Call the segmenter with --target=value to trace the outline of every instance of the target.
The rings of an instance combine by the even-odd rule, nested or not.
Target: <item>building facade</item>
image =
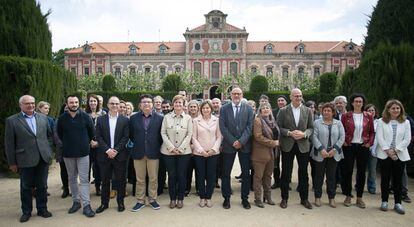
[[[118,76],[128,72],[132,74],[142,72],[156,72],[162,77],[170,73],[186,71],[198,72],[210,79],[213,86],[204,92],[204,98],[210,98],[214,96],[218,80],[224,75],[237,75],[243,73],[250,72],[268,76],[288,77],[294,74],[301,74],[316,77],[325,72],[335,72],[340,75],[348,68],[357,68],[360,61],[362,48],[351,41],[248,41],[248,34],[245,28],[241,29],[226,22],[227,15],[218,10],[214,10],[205,15],[205,24],[184,32],[185,42],[101,42],[87,43],[81,47],[74,49],[65,52],[65,68],[75,73],[78,77],[87,75],[111,73]]]

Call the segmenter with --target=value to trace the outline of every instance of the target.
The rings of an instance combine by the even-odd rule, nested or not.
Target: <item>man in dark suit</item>
[[[231,172],[236,154],[237,152],[242,172],[242,189],[241,194],[242,204],[245,209],[250,209],[250,204],[248,200],[249,191],[251,183],[250,175],[249,171],[250,167],[251,141],[252,127],[254,115],[252,108],[247,103],[241,102],[243,95],[243,91],[237,87],[232,89],[231,94],[231,98],[232,102],[223,106],[220,111],[220,119],[219,124],[221,132],[223,136],[223,140],[222,144],[223,148],[223,158],[222,181],[222,195],[224,198],[223,206],[226,210],[230,208],[230,198],[231,194],[230,177]]]
[[[134,165],[136,173],[137,183],[137,203],[132,209],[133,212],[140,211],[145,205],[146,179],[147,173],[149,178],[148,193],[148,201],[150,206],[155,210],[161,209],[156,200],[157,198],[158,179],[159,163],[160,165],[159,159],[161,155],[160,149],[163,142],[161,135],[161,128],[163,120],[163,117],[155,111],[153,111],[153,100],[151,95],[142,95],[140,98],[140,107],[141,111],[134,115],[130,119],[130,138],[134,145],[132,149],[131,156],[134,160]],[[160,183],[163,184],[165,179]]]
[[[19,104],[21,112],[14,115],[6,119],[5,134],[5,150],[10,168],[14,173],[20,172],[20,190],[22,214],[19,222],[25,222],[30,219],[32,210],[32,189],[36,187],[36,201],[37,215],[46,218],[53,216],[47,209],[47,185],[48,165],[52,158],[52,152],[50,144],[53,135],[46,116],[40,113],[35,113],[35,100],[33,96],[25,95],[19,99]]]
[[[299,189],[301,201],[301,204],[308,209],[312,209],[312,206],[308,200],[308,176],[307,169],[309,158],[309,153],[310,143],[309,138],[313,132],[313,118],[311,110],[302,104],[302,93],[300,89],[296,88],[291,91],[290,97],[291,104],[281,109],[280,110],[277,119],[281,134],[280,140],[280,144],[282,152],[282,166],[281,189],[281,194],[282,200],[280,204],[281,208],[286,208],[289,194],[289,181],[291,178],[293,166],[293,162],[295,155],[298,163]]]
[[[101,205],[97,208],[96,213],[100,213],[107,209],[109,205],[110,187],[110,182],[113,172],[115,178],[118,183],[117,188],[117,195],[118,211],[121,212],[125,210],[124,202],[126,182],[126,175],[127,161],[129,154],[126,145],[128,141],[129,133],[129,119],[126,117],[119,114],[119,107],[120,101],[117,97],[113,96],[108,100],[108,107],[109,111],[107,115],[102,116],[97,118],[96,133],[96,138],[98,143],[97,160],[100,166],[102,182]]]

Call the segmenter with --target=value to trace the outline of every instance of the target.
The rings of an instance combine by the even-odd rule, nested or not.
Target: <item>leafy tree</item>
[[[60,51],[54,52],[52,54],[52,63],[61,67],[64,68],[64,63],[65,51],[73,49],[74,48],[66,48],[62,49],[58,50]]]
[[[225,98],[227,98],[229,93],[228,88],[233,85],[233,77],[234,76],[226,74],[228,75],[222,75],[222,76],[218,81],[218,87],[216,91],[218,93],[222,93]]]
[[[364,54],[378,46],[380,42],[389,42],[394,45],[397,45],[403,42],[414,44],[414,4],[412,0],[379,0],[371,16],[367,29],[367,35],[365,39]]]
[[[105,91],[115,91],[116,89],[116,81],[114,76],[108,74],[103,77],[102,86],[102,90]]]
[[[2,0],[0,4],[0,55],[9,55],[33,58],[36,59],[50,60],[52,55],[52,48],[51,33],[47,21],[47,16],[51,13],[50,9],[44,16],[41,11],[40,4],[33,0]]]
[[[196,94],[203,93],[211,84],[208,78],[201,74],[197,72],[184,72],[179,74],[177,74],[181,77],[182,87],[189,93],[190,97],[194,94]]]
[[[95,74],[96,75],[87,76],[83,76],[78,79],[77,86],[78,90],[82,95],[82,97],[86,97],[87,93],[93,91],[95,92],[102,91],[102,85],[103,77],[104,76]]]
[[[319,79],[320,86],[319,87],[319,92],[321,93],[330,94],[334,94],[334,93],[336,90],[337,81],[338,77],[337,77],[336,73],[332,72],[328,72],[321,75]]]
[[[162,86],[163,91],[168,92],[177,92],[181,90],[182,88],[182,84],[181,77],[177,74],[171,74],[167,76],[163,79]]]
[[[253,78],[251,82],[249,91],[252,92],[267,92],[268,90],[269,84],[266,77],[259,75],[258,75],[254,77]]]
[[[269,76],[267,77],[269,86],[269,90],[272,91],[279,91],[284,90],[284,87],[279,75],[277,74],[273,74],[275,75]]]

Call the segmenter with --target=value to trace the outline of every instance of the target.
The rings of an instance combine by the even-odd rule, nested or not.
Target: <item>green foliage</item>
[[[280,91],[285,90],[285,87],[282,80],[281,80],[279,75],[278,74],[274,74],[272,75],[267,77],[269,86],[269,90],[272,91]]]
[[[289,104],[289,99],[290,91],[269,91],[267,92],[244,92],[243,96],[248,100],[253,100],[257,102],[258,104],[260,95],[264,94],[268,96],[269,97],[272,108],[276,108],[277,104],[276,102],[279,95],[283,95],[287,97],[288,101]],[[320,102],[333,101],[331,100],[324,100],[320,98],[320,96],[317,91],[312,91],[310,92],[303,92],[303,98],[305,101],[312,100],[318,103]]]
[[[115,91],[116,89],[116,84],[115,77],[111,75],[108,74],[103,77],[102,84],[102,90],[105,91]]]
[[[329,72],[321,75],[319,79],[319,84],[320,82],[319,89],[320,93],[330,94],[334,94],[336,90],[337,80],[338,79],[337,75],[333,72]]]
[[[13,1],[9,0],[7,1],[1,1],[0,6],[0,55],[9,55],[34,58],[37,59],[50,60],[52,55],[52,50],[51,33],[47,22],[47,18],[50,13],[50,9],[45,15],[42,15],[40,4],[33,0],[15,0]]]
[[[190,98],[192,94],[198,94],[203,93],[203,91],[208,89],[211,84],[209,79],[206,77],[197,72],[192,73],[188,72],[184,72],[177,75],[181,76],[182,86],[185,89],[190,96]]]
[[[367,35],[365,39],[364,54],[371,50],[375,49],[379,44],[381,42],[389,42],[394,45],[397,45],[403,42],[414,44],[414,5],[412,0],[379,0],[371,16],[367,29]]]
[[[52,63],[63,68],[64,68],[64,61],[65,51],[73,49],[74,48],[67,48],[63,49],[58,50],[60,51],[54,52],[52,54]]]
[[[414,114],[414,99],[412,98],[414,93],[414,82],[413,78],[414,72],[414,45],[405,43],[395,46],[391,44],[380,43],[377,48],[371,51],[367,52],[362,61],[358,70],[357,77],[357,88],[364,92],[368,99],[368,102],[371,102],[381,109],[385,104],[388,99],[394,98],[398,99],[404,104],[406,111],[410,114]]]
[[[216,91],[218,93],[222,93],[226,100],[227,96],[228,98],[229,92],[229,87],[232,86],[233,82],[233,76],[231,75],[222,75],[222,76],[218,81],[218,87]]]
[[[102,90],[102,86],[103,76],[98,74],[94,74],[96,75],[86,76],[81,76],[78,80],[77,86],[78,90],[82,95],[82,97],[86,97],[84,98],[88,97],[86,96],[89,91],[100,91]]]
[[[340,93],[347,96],[355,92],[361,92],[360,88],[359,90],[359,85],[357,73],[357,70],[351,69],[349,69],[345,71],[340,80],[341,82],[341,88]]]
[[[252,92],[267,92],[268,90],[269,84],[267,78],[263,76],[259,75],[258,75],[254,77],[253,78],[250,84],[250,88],[249,91]]]
[[[168,92],[173,92],[177,93],[178,91],[182,89],[182,82],[181,77],[177,74],[171,74],[167,76],[163,79],[162,86],[163,91]]]
[[[286,84],[287,86],[291,88],[298,88],[302,90],[302,92],[313,92],[318,90],[319,88],[319,78],[310,78],[310,76],[305,73],[306,74],[301,75],[297,73],[295,75],[294,73],[291,77],[287,79]]]
[[[67,95],[76,91],[76,80],[75,75],[47,61],[27,58],[7,56],[0,56],[0,87],[2,94],[0,100],[0,118],[3,119],[0,123],[0,168],[4,168],[6,164],[4,157],[4,119],[20,111],[18,103],[19,97],[25,94],[29,94],[35,97],[36,101],[48,101],[51,105],[50,115],[56,117],[60,107],[64,102]]]
[[[247,73],[239,74],[234,76],[233,79],[233,84],[237,84],[243,91],[245,91],[249,90],[250,86],[251,83],[254,76],[256,76],[256,74],[248,72]]]

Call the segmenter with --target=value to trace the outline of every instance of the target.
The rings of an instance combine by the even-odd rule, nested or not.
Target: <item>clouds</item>
[[[228,15],[227,22],[241,28],[245,26],[251,40],[348,40],[352,38],[358,44],[363,41],[363,36],[366,32],[367,15],[371,15],[372,7],[378,0],[320,0],[316,1],[294,0],[261,0],[257,1],[225,0],[182,0],[178,1],[144,0],[39,0],[43,13],[51,8],[52,12],[48,20],[52,32],[53,50],[81,45],[87,42],[104,41],[184,41],[183,33],[187,27],[192,28],[205,23],[204,15],[213,9],[219,9]]]

